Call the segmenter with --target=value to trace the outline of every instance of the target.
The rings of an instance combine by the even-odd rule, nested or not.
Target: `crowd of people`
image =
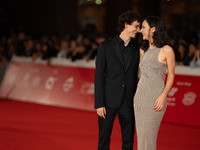
[[[176,64],[178,65],[182,65],[189,66],[193,68],[198,67],[200,67],[200,41],[197,41],[193,39],[189,42],[187,43],[185,40],[181,39],[180,39],[176,45],[175,53],[176,59]]]
[[[63,36],[59,36],[55,34],[51,36],[44,36],[35,38],[25,34],[24,32],[20,32],[17,34],[13,34],[9,37],[3,36],[0,40],[0,62],[6,62],[11,60],[12,56],[21,56],[32,57],[33,61],[40,58],[48,62],[51,57],[66,59],[68,59],[72,61],[76,61],[78,59],[84,59],[87,61],[95,59],[97,53],[98,47],[100,43],[106,40],[105,35],[101,34],[96,34],[95,38],[91,38],[84,36],[80,35],[76,36],[71,36],[69,33]],[[174,48],[176,59],[176,65],[180,65],[189,66],[193,68],[196,67],[200,67],[200,40],[194,39],[190,40],[189,42],[181,38],[174,43]]]
[[[200,42],[198,42],[198,43],[194,40],[188,43],[184,40],[180,40],[178,44],[177,45],[177,50],[175,51],[176,57],[176,61],[177,65],[184,65],[188,66],[193,67],[193,68],[198,66],[199,68],[200,66]]]
[[[53,57],[58,58],[67,59],[71,59],[69,60],[74,61],[78,59],[84,59],[87,61],[94,59],[97,53],[98,47],[99,44],[105,40],[105,36],[101,34],[97,34],[94,38],[90,38],[82,35],[74,36],[67,34],[63,36],[59,36],[55,34],[51,36],[45,36],[38,38],[34,38],[30,36],[25,34],[24,32],[20,32],[19,34],[13,34],[12,36],[8,37],[2,37],[0,41],[0,60],[1,62],[6,61],[10,61],[13,55],[14,56],[19,56],[32,57],[32,61],[34,61],[39,58],[43,60],[48,60]]]

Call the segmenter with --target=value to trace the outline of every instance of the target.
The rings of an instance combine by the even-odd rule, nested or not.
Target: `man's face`
[[[125,30],[128,34],[130,38],[135,38],[136,34],[140,31],[140,22],[136,21],[134,21],[130,24],[125,24]]]

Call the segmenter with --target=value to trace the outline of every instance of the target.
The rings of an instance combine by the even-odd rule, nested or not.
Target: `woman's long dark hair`
[[[150,28],[155,27],[155,32],[153,34],[153,43],[156,47],[160,48],[166,45],[168,45],[172,46],[170,39],[167,32],[165,24],[163,22],[160,17],[154,16],[150,16],[143,20],[146,20]],[[146,51],[148,49],[149,45],[149,41],[146,40],[142,40],[142,36],[140,40],[140,45],[142,49]]]

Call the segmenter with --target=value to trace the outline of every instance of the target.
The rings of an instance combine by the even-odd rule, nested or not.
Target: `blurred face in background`
[[[20,34],[19,32],[18,39],[20,41],[21,41],[25,39],[25,35],[22,31]]]
[[[106,39],[103,37],[97,37],[96,40],[97,43],[99,44],[105,41]]]
[[[24,40],[23,43],[23,47],[26,49],[28,45],[28,41]]]
[[[196,49],[196,46],[194,44],[190,44],[189,47],[189,53],[191,54],[195,53]]]
[[[3,53],[4,52],[4,48],[3,45],[0,45],[0,53]]]
[[[45,52],[49,51],[48,50],[48,45],[46,44],[45,43],[42,47],[42,51]]]
[[[31,48],[34,47],[34,43],[33,40],[29,40],[27,44],[27,47]]]
[[[76,43],[79,45],[83,44],[82,43],[82,36],[78,36],[76,40]]]
[[[70,48],[71,50],[75,49],[77,45],[76,46],[76,41],[74,40],[73,39],[70,43]]]
[[[178,48],[178,52],[182,55],[184,55],[185,51],[185,47],[181,44],[179,44]]]
[[[88,38],[84,38],[83,41],[83,45],[88,46],[86,45],[91,45],[91,43],[89,39]]]
[[[11,45],[13,41],[12,38],[8,38],[7,41],[8,46],[10,43]]]
[[[62,41],[61,44],[61,50],[68,50],[68,45],[67,41]]]
[[[14,52],[15,50],[15,48],[13,44],[9,44],[9,51]]]
[[[36,43],[35,47],[36,51],[40,51],[41,49],[41,44],[40,43]]]

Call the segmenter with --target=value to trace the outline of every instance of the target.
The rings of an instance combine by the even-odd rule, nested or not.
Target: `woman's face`
[[[150,27],[146,20],[144,20],[142,24],[142,27],[140,31],[143,36],[143,40],[150,40],[148,39],[152,38],[153,34],[153,28],[150,28]]]

